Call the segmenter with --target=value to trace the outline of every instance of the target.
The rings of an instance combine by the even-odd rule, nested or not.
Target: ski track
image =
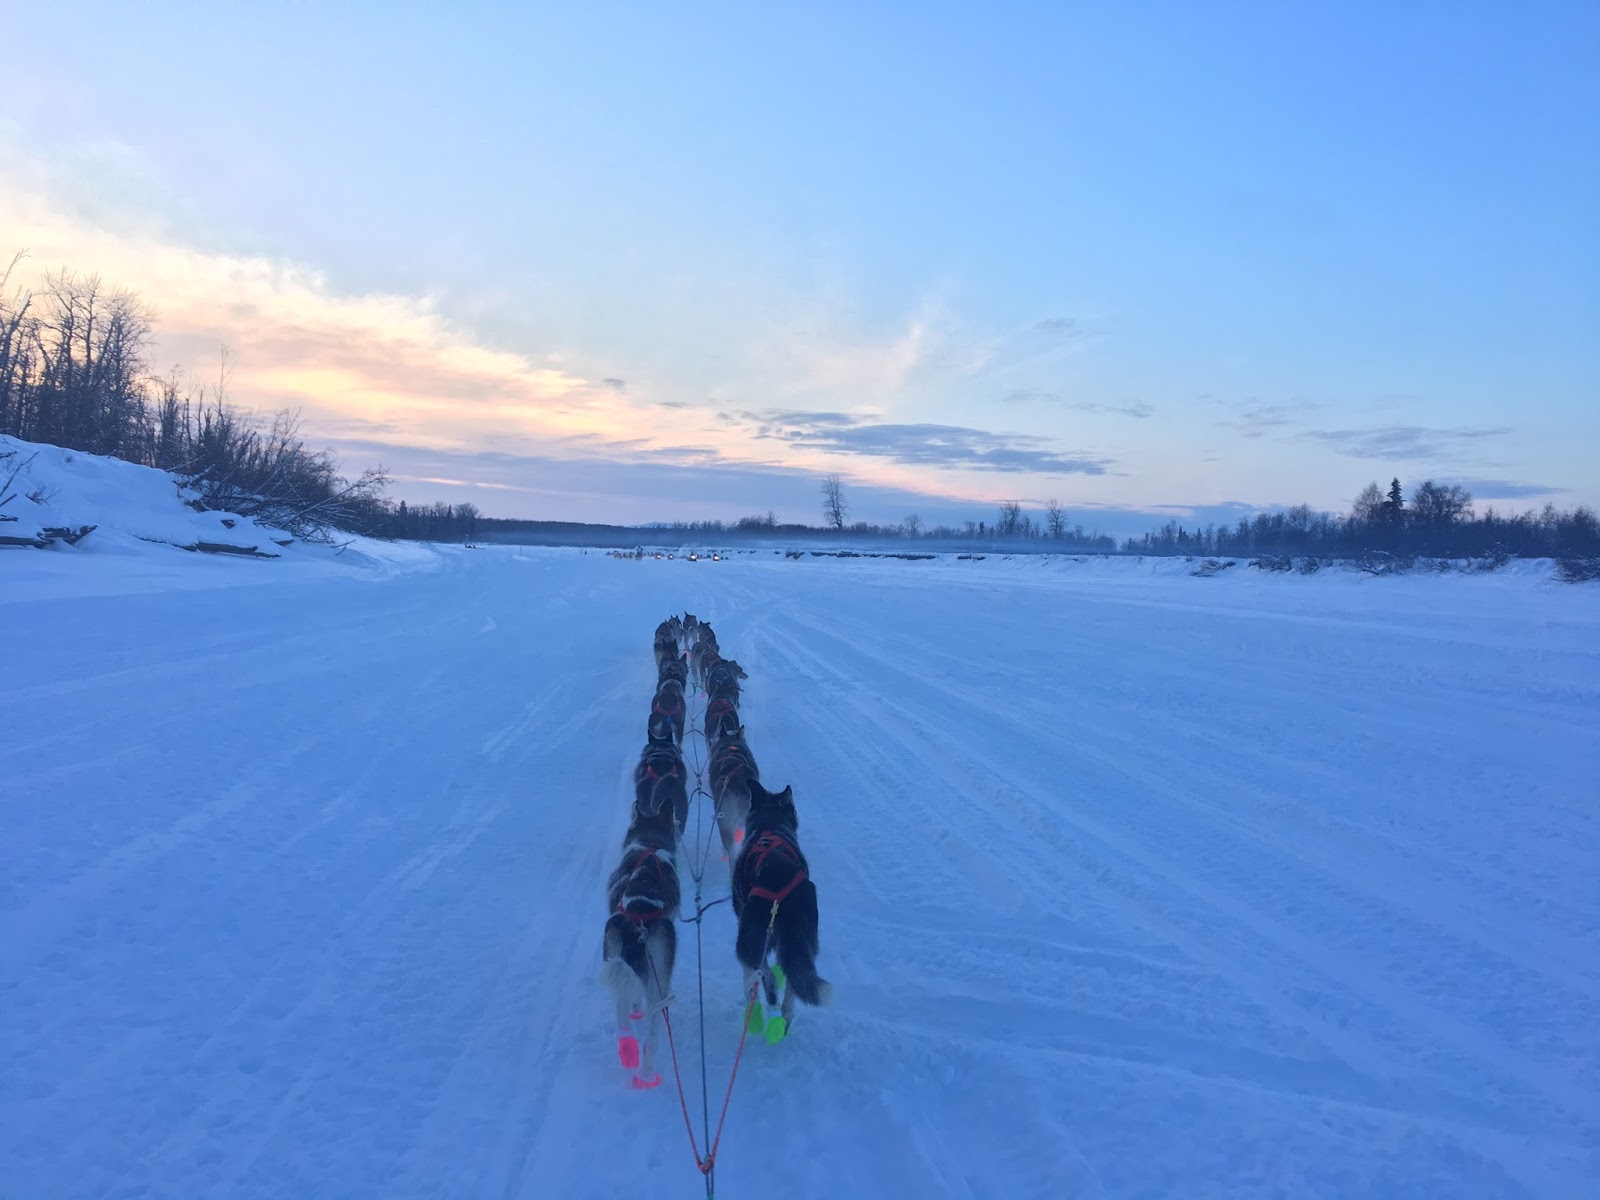
[[[662,1045],[662,1089],[624,1089],[598,969],[605,882],[622,839],[654,673],[648,637],[669,612],[696,611],[751,674],[740,709],[767,785],[793,784],[821,905],[823,958],[836,1005],[799,1013],[788,1042],[746,1047],[717,1167],[720,1196],[784,1187],[791,1196],[1586,1196],[1600,1171],[1600,823],[1591,796],[1600,751],[1600,617],[1579,589],[1498,588],[1483,581],[1198,580],[1015,570],[1007,565],[736,558],[725,563],[617,562],[596,554],[491,550],[440,555],[439,569],[382,579],[274,576],[252,585],[5,604],[8,627],[26,632],[0,677],[0,726],[23,751],[0,758],[9,861],[0,890],[0,1192],[20,1197],[333,1196],[615,1197],[645,1185],[665,1196],[702,1195]],[[741,1001],[730,908],[719,905],[701,926],[712,1123],[737,1043]],[[695,926],[681,925],[673,1020],[697,1138],[701,1130]],[[726,867],[711,852],[702,900],[726,895]]]

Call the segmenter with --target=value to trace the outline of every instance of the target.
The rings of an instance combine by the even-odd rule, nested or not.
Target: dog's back
[[[660,818],[664,815],[671,819],[675,836],[680,836],[686,825],[688,812],[688,795],[684,762],[675,744],[669,737],[664,741],[655,740],[654,733],[658,722],[665,724],[666,719],[652,714],[652,740],[643,751],[635,771],[635,799],[633,812],[635,821]]]
[[[704,672],[706,692],[713,699],[725,698],[737,703],[741,694],[740,680],[749,677],[735,660],[719,657],[716,661],[707,663]]]
[[[648,817],[635,820],[624,842],[621,861],[607,883],[608,915],[603,934],[603,981],[612,994],[616,1017],[618,1054],[623,1067],[634,1072],[632,1087],[653,1087],[660,1081],[652,1066],[659,1014],[668,1001],[676,949],[676,921],[682,897],[672,850],[675,838],[668,818]],[[646,1019],[643,1045],[637,1039],[635,1020]]]
[[[818,975],[815,961],[820,949],[817,891],[797,837],[798,820],[790,787],[779,793],[768,793],[759,783],[752,780],[746,839],[732,870],[732,900],[738,919],[736,954],[748,971],[759,971],[764,965],[764,952],[770,950],[782,968],[794,996],[810,1006],[829,1003],[832,987]]]
[[[624,842],[621,861],[608,880],[608,898],[612,912],[638,922],[677,917],[681,898],[674,853],[675,836],[668,819],[659,814],[643,814],[635,817]]]
[[[706,707],[704,719],[705,731],[709,750],[714,756],[726,740],[741,733],[742,727],[734,700],[726,697],[718,697],[711,700]]]
[[[683,680],[667,679],[661,682],[653,699],[651,708],[652,720],[658,717],[663,718],[670,724],[674,743],[681,746],[687,715]]]

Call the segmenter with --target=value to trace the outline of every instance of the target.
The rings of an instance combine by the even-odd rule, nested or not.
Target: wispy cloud
[[[1415,460],[1447,458],[1486,440],[1503,436],[1511,432],[1509,427],[1479,428],[1434,428],[1407,425],[1335,430],[1308,430],[1302,437],[1326,446],[1336,453],[1350,457],[1392,460]]]
[[[1290,426],[1300,411],[1298,407],[1285,404],[1258,404],[1244,407],[1233,416],[1218,423],[1236,431],[1244,437],[1254,439]]]
[[[751,424],[756,437],[774,439],[810,450],[886,459],[908,465],[964,468],[1000,472],[1029,472],[1047,475],[1104,474],[1109,460],[1054,448],[1048,439],[1026,434],[987,431],[968,427],[930,423],[883,423],[873,416],[836,412],[805,412],[790,410],[766,410],[733,414]]]
[[[1155,409],[1150,405],[1140,402],[1120,404],[1091,401],[1068,401],[1058,393],[1038,388],[1015,388],[1000,396],[1003,403],[1041,403],[1057,405],[1070,410],[1107,415],[1118,415],[1138,419],[1146,419],[1154,415]]]
[[[1493,500],[1497,499],[1512,500],[1537,499],[1561,495],[1570,489],[1494,479],[1468,478],[1446,478],[1438,481],[1442,484],[1450,484],[1462,486],[1478,500]]]

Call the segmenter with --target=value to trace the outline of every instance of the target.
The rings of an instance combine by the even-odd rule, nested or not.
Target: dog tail
[[[640,938],[632,921],[622,914],[613,914],[608,920],[604,932],[602,982],[614,987],[631,976],[643,987],[648,997],[656,989],[664,996],[669,989],[675,963],[676,931],[673,921],[665,918],[647,923],[645,937]]]
[[[832,986],[818,975],[815,960],[819,950],[817,893],[814,883],[807,878],[779,906],[774,934],[776,958],[797,998],[803,1003],[814,1006],[830,1004],[832,999]]]

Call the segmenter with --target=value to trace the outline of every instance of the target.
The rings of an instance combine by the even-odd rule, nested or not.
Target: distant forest
[[[1123,544],[1123,552],[1154,555],[1311,556],[1346,558],[1387,555],[1396,559],[1437,558],[1586,557],[1600,555],[1600,520],[1584,505],[1564,512],[1547,503],[1541,511],[1504,515],[1489,508],[1474,516],[1472,495],[1460,486],[1424,481],[1414,488],[1408,501],[1397,477],[1384,492],[1375,482],[1367,484],[1348,514],[1335,515],[1302,506],[1240,518],[1236,525],[1187,529],[1174,521]]]
[[[348,480],[331,453],[306,445],[291,412],[260,420],[228,403],[226,361],[210,388],[152,373],[147,357],[154,319],[132,294],[65,271],[48,274],[35,292],[8,290],[20,254],[0,275],[0,433],[170,470],[196,492],[198,506],[252,516],[306,538],[328,538],[332,529],[398,539],[630,546],[666,540],[763,544],[804,541],[917,542],[925,546],[1046,552],[1353,558],[1384,556],[1400,564],[1420,557],[1503,559],[1513,557],[1592,559],[1600,555],[1600,522],[1587,507],[1503,515],[1490,508],[1477,516],[1471,495],[1461,486],[1422,481],[1407,498],[1398,478],[1386,490],[1369,483],[1346,515],[1318,512],[1305,505],[1243,517],[1234,525],[1188,528],[1175,521],[1124,543],[1069,521],[1064,507],[1053,499],[1030,513],[1019,500],[1002,503],[992,517],[928,527],[915,514],[889,525],[848,521],[849,497],[839,475],[822,480],[819,525],[780,523],[772,512],[726,521],[683,522],[642,527],[488,518],[472,504],[409,505],[387,499],[385,472],[372,469]]]

